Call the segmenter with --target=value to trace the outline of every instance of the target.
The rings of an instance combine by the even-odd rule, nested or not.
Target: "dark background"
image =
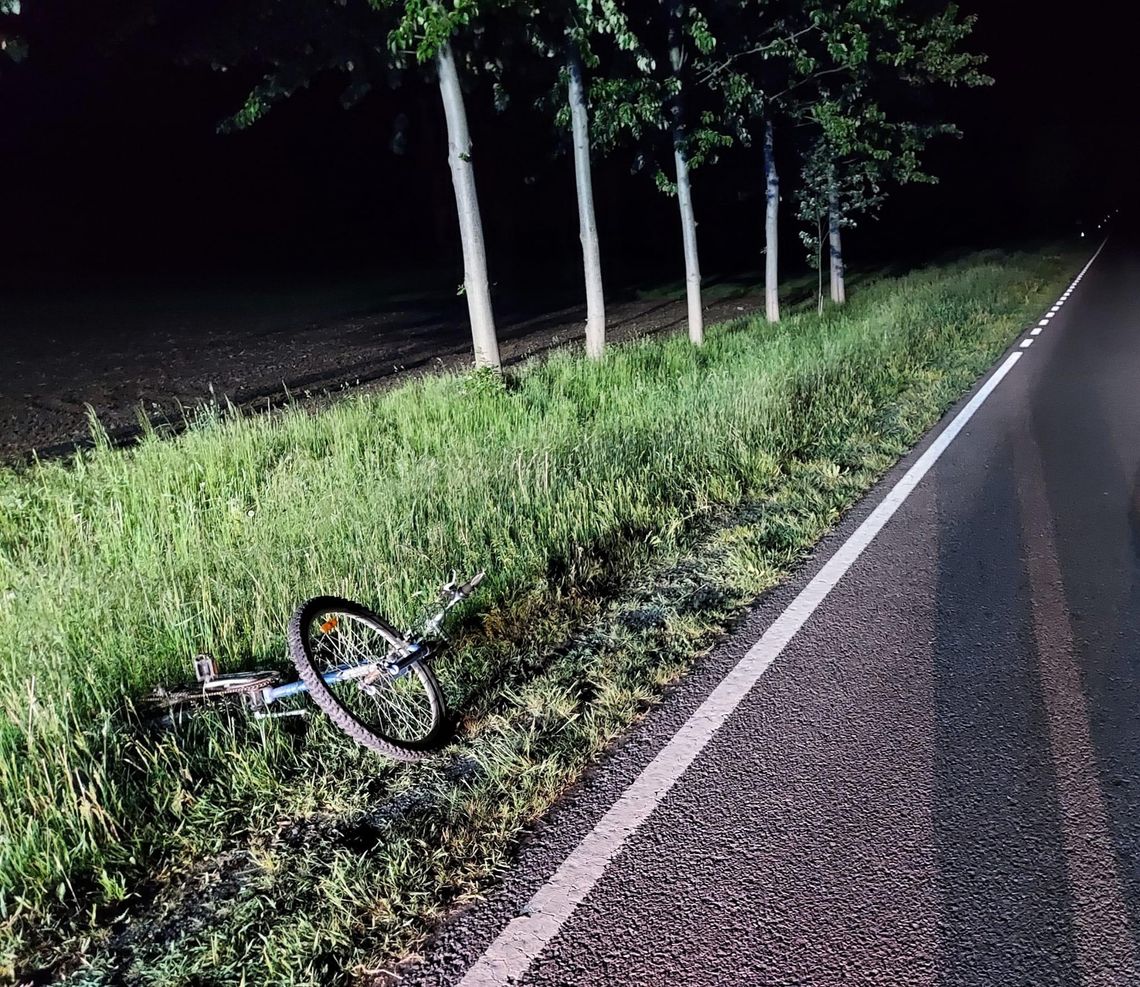
[[[460,259],[438,98],[426,81],[371,94],[350,111],[337,104],[343,81],[331,77],[296,95],[248,132],[219,136],[216,123],[239,105],[255,75],[176,65],[161,34],[146,30],[107,40],[99,4],[27,2],[21,19],[32,46],[29,59],[0,73],[0,262],[6,280],[59,271],[105,275],[276,271],[439,270],[455,278]],[[1093,0],[1054,18],[1039,3],[972,0],[962,6],[980,15],[972,47],[989,54],[993,88],[948,92],[938,112],[963,127],[964,139],[937,142],[926,159],[942,183],[896,191],[877,223],[861,223],[847,247],[851,259],[918,258],[955,246],[981,246],[1073,232],[1081,221],[1091,233],[1107,209],[1119,207],[1138,144],[1128,42],[1117,4]],[[570,160],[557,152],[561,140],[525,99],[498,114],[486,89],[475,88],[468,105],[493,280],[499,283],[574,283],[580,262]],[[682,263],[674,202],[657,193],[648,174],[631,175],[629,154],[598,162],[596,191],[605,263],[612,278],[677,277]],[[758,147],[731,152],[717,168],[693,176],[705,271],[760,269],[762,171]],[[788,208],[784,222],[787,266],[803,262]],[[408,119],[407,153],[396,156],[390,146],[399,113]],[[790,164],[784,166],[785,191],[795,183]]]

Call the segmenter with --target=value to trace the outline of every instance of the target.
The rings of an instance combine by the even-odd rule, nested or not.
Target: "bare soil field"
[[[351,388],[385,386],[401,375],[469,367],[470,340],[464,300],[396,283],[360,280],[290,283],[260,280],[237,283],[189,282],[80,286],[61,291],[24,287],[0,300],[0,461],[61,454],[89,437],[89,408],[114,440],[127,440],[137,432],[142,410],[151,421],[181,423],[187,410],[211,401],[228,401],[247,410],[276,405],[290,399],[309,400]],[[508,365],[584,337],[584,306],[557,299],[497,300],[502,358]],[[609,304],[610,337],[617,340],[684,327],[683,289],[678,285],[628,291]],[[756,285],[733,279],[708,279],[706,319],[711,322],[739,317],[763,305]]]

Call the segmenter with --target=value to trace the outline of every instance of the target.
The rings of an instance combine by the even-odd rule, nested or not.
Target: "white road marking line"
[[[1047,316],[1040,320],[1038,324],[1039,327],[1044,327],[1048,325],[1050,320],[1051,316]]]
[[[1026,349],[1030,347],[1033,341],[1032,339],[1026,339],[1021,342],[1020,346],[1022,349]]]
[[[660,751],[531,900],[524,914],[513,919],[461,980],[461,987],[508,984],[526,971],[535,957],[552,939],[598,880],[627,839],[647,818],[835,586],[1021,357],[1021,352],[1013,352],[893,488]]]
[[[647,819],[790,642],[905,501],[1024,353],[1013,351],[862,522],[649,763],[531,899],[523,913],[511,920],[460,981],[459,987],[503,987],[519,980],[546,945],[550,943],[597,882],[628,839]],[[1106,239],[1083,270],[1089,268],[1103,248]]]
[[[1102,241],[1097,250],[1089,261],[1075,279],[1074,285],[1080,282],[1102,251],[1108,240],[1108,235]]]
[[[1031,330],[1030,336],[1037,336],[1041,334],[1042,328],[1039,326]]]

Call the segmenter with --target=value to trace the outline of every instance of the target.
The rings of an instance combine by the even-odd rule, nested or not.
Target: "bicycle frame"
[[[467,598],[484,577],[480,572],[462,586],[457,586],[455,576],[442,589],[438,611],[424,619],[421,631],[401,633],[374,614],[370,614],[369,625],[385,639],[389,647],[387,654],[337,665],[320,674],[320,680],[327,686],[359,680],[361,688],[372,692],[372,682],[388,684],[404,676],[417,665],[427,663],[436,653],[446,612]],[[301,678],[280,684],[281,674],[272,670],[258,670],[220,675],[213,655],[204,653],[194,657],[192,665],[200,690],[196,692],[156,689],[151,698],[160,709],[173,709],[203,701],[242,698],[248,711],[256,718],[304,715],[307,709],[270,711],[270,707],[284,700],[311,692],[310,686]]]
[[[346,681],[365,677],[377,671],[377,666],[373,661],[354,664],[345,664],[335,667],[321,677],[326,684],[333,685]],[[266,687],[260,691],[259,696],[262,704],[268,706],[278,701],[309,692],[308,686],[300,679],[283,685]],[[404,674],[412,661],[420,659],[425,650],[421,643],[413,642],[404,649],[405,653],[396,660],[389,662],[385,670],[391,677],[396,678]]]

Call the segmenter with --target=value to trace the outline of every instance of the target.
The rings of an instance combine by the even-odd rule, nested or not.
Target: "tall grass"
[[[279,881],[282,867],[340,919],[305,917],[288,934],[324,944],[291,961],[269,932],[273,920],[245,897],[196,940],[194,960],[130,970],[139,981],[179,982],[223,955],[261,981],[321,982],[359,949],[385,951],[409,917],[433,912],[446,886],[455,894],[479,884],[517,827],[542,808],[680,667],[675,656],[654,671],[652,654],[610,674],[603,659],[536,697],[525,685],[565,651],[568,630],[584,631],[636,572],[653,558],[680,557],[705,518],[723,507],[784,496],[792,528],[763,523],[747,565],[785,568],[1041,307],[1074,259],[993,253],[870,285],[842,312],[796,315],[775,328],[753,319],[715,330],[701,350],[678,337],[618,347],[599,365],[564,352],[500,381],[475,375],[425,379],[384,394],[351,397],[315,414],[298,408],[270,417],[210,416],[173,441],[151,436],[129,451],[100,448],[71,460],[0,472],[0,902],[10,963],[47,962],[65,930],[100,929],[107,917],[202,860],[224,861],[236,846],[258,858],[258,880]],[[488,569],[486,590],[469,606],[466,642],[444,670],[447,690],[463,716],[458,744],[436,764],[402,770],[355,749],[318,721],[303,735],[272,725],[205,721],[182,735],[156,734],[140,725],[135,705],[153,686],[187,678],[189,655],[210,649],[226,668],[284,663],[284,624],[301,598],[327,591],[365,599],[395,619],[409,618],[451,569]],[[426,787],[451,828],[435,841],[389,833],[380,851],[292,865],[273,835],[391,802]],[[124,977],[121,942],[106,968]]]

